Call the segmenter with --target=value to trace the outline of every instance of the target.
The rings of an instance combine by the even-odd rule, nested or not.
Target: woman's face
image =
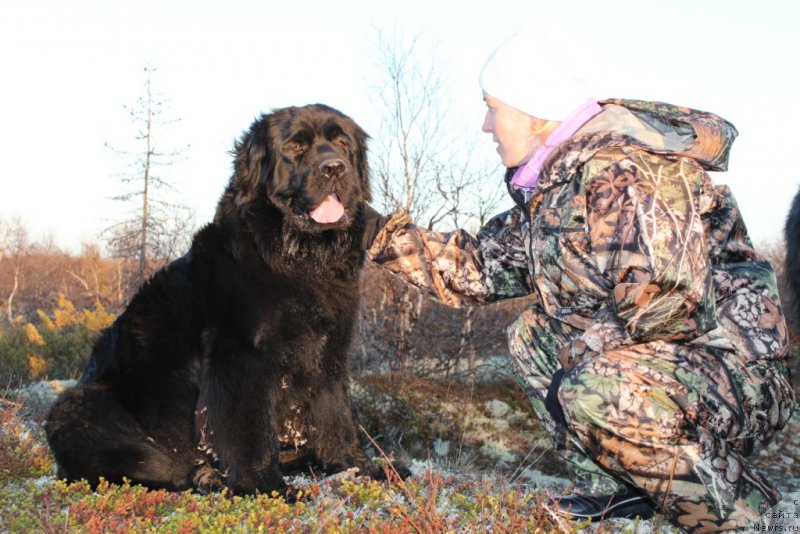
[[[526,163],[543,144],[549,134],[558,123],[554,121],[547,121],[533,117],[506,104],[484,93],[484,100],[487,106],[487,110],[482,128],[484,132],[492,134],[493,141],[497,143],[497,150],[505,167],[514,167]]]

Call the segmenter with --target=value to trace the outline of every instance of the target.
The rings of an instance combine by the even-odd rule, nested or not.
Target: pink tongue
[[[344,207],[340,202],[336,194],[335,193],[330,195],[316,208],[310,212],[311,218],[317,222],[323,224],[336,222],[341,219],[344,213]]]

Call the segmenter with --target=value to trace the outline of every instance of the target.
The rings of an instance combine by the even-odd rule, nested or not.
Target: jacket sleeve
[[[596,353],[631,344],[659,340],[687,340],[697,338],[716,326],[712,271],[701,211],[701,197],[711,186],[708,176],[699,164],[688,158],[670,159],[644,152],[632,152],[621,158],[594,158],[583,167],[586,202],[586,223],[593,260],[608,282],[608,295],[581,338],[563,349],[560,359],[569,366],[588,352]]]
[[[714,279],[717,319],[721,332],[709,332],[709,338],[718,333],[725,336],[735,350],[744,355],[748,361],[785,359],[790,355],[788,334],[780,299],[776,274],[770,262],[756,252],[749,238],[736,201],[727,186],[722,185],[714,188],[709,198],[706,220],[709,237],[709,256],[714,267]]]
[[[403,211],[395,213],[377,235],[368,254],[369,259],[408,282],[432,293],[448,306],[457,307],[484,303],[530,294],[531,286],[524,237],[527,232],[527,221],[520,208],[516,207],[493,218],[474,236],[462,230],[445,233],[426,230],[411,223],[409,215]]]

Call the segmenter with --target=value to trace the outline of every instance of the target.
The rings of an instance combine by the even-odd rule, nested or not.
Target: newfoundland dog
[[[100,477],[116,483],[125,479],[154,488],[213,490],[227,485],[234,493],[279,492],[291,498],[291,490],[283,479],[281,467],[311,465],[328,474],[354,467],[376,479],[386,475],[363,452],[348,402],[347,350],[359,306],[359,272],[366,203],[370,199],[365,132],[346,115],[320,104],[282,109],[260,117],[235,145],[234,173],[217,207],[214,221],[196,234],[189,252],[153,276],[136,294],[124,312],[98,339],[77,386],[63,394],[47,416],[46,433],[62,478],[97,483]]]

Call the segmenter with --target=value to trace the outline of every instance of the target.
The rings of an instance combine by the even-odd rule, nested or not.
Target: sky
[[[209,221],[231,173],[230,148],[258,114],[285,106],[321,102],[338,108],[371,132],[376,132],[381,118],[375,91],[380,81],[375,46],[378,33],[419,37],[421,54],[435,45],[437,61],[447,81],[446,103],[465,126],[479,133],[485,109],[477,81],[480,70],[491,50],[527,21],[568,28],[589,44],[593,70],[607,93],[596,96],[659,100],[716,113],[734,123],[740,134],[732,149],[729,172],[712,174],[715,182],[729,184],[737,199],[752,237],[757,244],[779,241],[789,205],[800,183],[797,142],[800,35],[800,3],[795,0],[603,0],[495,0],[491,2],[418,0],[391,2],[348,0],[325,2],[314,0],[272,1],[28,0],[0,4],[0,218],[20,217],[35,240],[48,236],[64,249],[77,252],[84,243],[98,242],[100,231],[116,222],[126,208],[110,199],[121,191],[119,176],[129,161],[106,146],[134,149],[135,127],[127,111],[143,93],[144,67],[155,68],[152,84],[165,102],[164,117],[180,120],[163,126],[156,140],[165,150],[188,146],[178,161],[160,173],[175,186],[177,199],[195,209],[198,225]],[[496,158],[490,136],[482,135],[477,150]],[[485,180],[502,180],[500,173]]]

